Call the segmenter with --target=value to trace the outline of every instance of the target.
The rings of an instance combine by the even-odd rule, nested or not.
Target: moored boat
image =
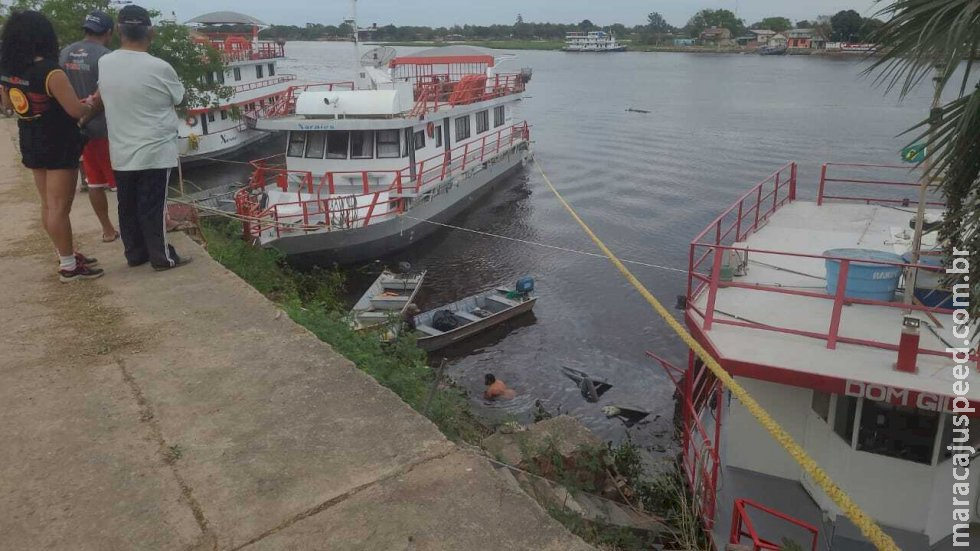
[[[246,237],[264,246],[274,247],[295,260],[346,264],[384,257],[418,242],[456,214],[477,204],[480,198],[527,162],[531,155],[528,122],[516,119],[515,105],[522,99],[531,71],[500,72],[495,55],[467,46],[448,46],[397,57],[391,48],[379,47],[358,58],[361,65],[355,89],[341,89],[327,85],[290,90],[285,100],[260,110],[255,122],[257,129],[290,132],[283,162],[256,160],[250,184],[236,196],[237,213],[243,218]]]
[[[405,313],[414,300],[422,284],[426,271],[416,274],[397,274],[385,269],[354,305],[349,315],[351,328],[357,331],[362,331],[386,325],[390,327],[386,334],[384,340],[397,333]]]
[[[427,351],[434,351],[456,343],[487,330],[513,318],[532,311],[537,299],[530,295],[533,290],[533,281],[529,278],[521,278],[514,289],[498,288],[483,292],[417,315],[414,319],[415,328],[420,334],[417,342],[419,346]]]
[[[980,434],[963,429],[977,422],[980,388],[959,383],[978,368],[977,335],[967,330],[954,340],[957,331],[955,287],[952,304],[940,297],[931,303],[912,301],[913,292],[921,288],[923,272],[935,274],[936,265],[915,254],[902,259],[916,244],[923,255],[944,249],[935,236],[908,236],[909,223],[916,218],[914,195],[919,183],[907,166],[824,163],[814,200],[797,199],[797,165],[791,162],[744,194],[691,241],[686,299],[680,301],[690,333],[732,378],[778,423],[901,549],[944,551],[955,548],[976,526],[953,523],[954,509],[976,511],[980,505],[976,494],[948,499],[954,477],[973,487],[980,485],[980,470],[955,468],[974,457]],[[771,437],[772,427],[757,423],[748,405],[733,399],[716,376],[691,352],[685,368],[676,368],[652,353],[678,387],[678,416],[683,474],[692,489],[704,528],[712,534],[715,549],[762,542],[793,542],[805,549],[840,551],[873,548],[808,465],[802,465]],[[925,195],[925,217],[942,217],[942,197]],[[960,287],[962,300],[968,293],[965,284]]]
[[[178,129],[178,143],[181,162],[186,164],[226,155],[269,137],[270,133],[258,130],[251,123],[257,111],[284,99],[288,90],[297,84],[295,75],[278,73],[277,61],[285,56],[284,42],[259,40],[258,33],[266,24],[256,18],[236,12],[220,11],[201,15],[186,22],[196,43],[210,45],[218,51],[224,64],[223,70],[205,76],[209,83],[218,83],[232,88],[232,95],[227,98],[211,98],[207,106],[189,109],[184,123]],[[240,29],[249,28],[252,32],[226,32],[228,28]]]

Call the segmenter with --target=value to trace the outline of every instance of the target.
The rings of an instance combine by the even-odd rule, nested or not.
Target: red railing
[[[357,216],[344,218],[345,225],[322,225],[326,228],[348,228],[365,226],[377,217],[377,206],[385,202],[398,204],[395,209],[388,208],[386,212],[399,211],[405,195],[423,193],[428,185],[437,183],[449,177],[466,171],[468,167],[477,166],[519,142],[529,140],[529,126],[524,122],[486,135],[482,138],[399,170],[331,171],[317,178],[309,171],[292,170],[277,166],[270,166],[267,159],[253,162],[255,169],[249,185],[236,194],[236,203],[239,214],[254,220],[244,223],[246,236],[255,237],[272,228],[279,237],[284,227],[301,225],[306,230],[321,229],[319,216],[324,214],[331,221],[338,210],[329,203],[339,198],[371,198],[370,208],[358,207]],[[256,192],[277,187],[282,193],[294,188],[297,201],[280,202],[270,207],[264,207]],[[388,194],[389,200],[381,199],[381,193]]]
[[[715,522],[718,478],[721,464],[719,448],[724,398],[724,389],[712,372],[689,350],[687,371],[682,370],[649,350],[647,355],[660,363],[675,386],[679,397],[674,421],[680,423],[680,438],[682,449],[680,467],[695,502],[695,508],[705,530],[710,532]],[[704,426],[706,421],[710,423],[709,427]],[[703,415],[706,410],[708,414],[707,418]]]
[[[897,204],[907,207],[914,207],[918,205],[919,176],[915,174],[910,165],[885,165],[846,163],[824,163],[821,168],[820,182],[816,204],[821,205],[827,201],[843,201],[864,203]],[[848,190],[829,192],[831,187],[835,189],[860,187],[873,195],[846,195],[853,192]],[[884,172],[892,174],[893,178],[882,180],[868,174],[873,172]],[[896,189],[905,189],[909,195],[902,198],[888,197],[889,191],[893,196]],[[940,200],[927,198],[927,206],[942,207],[946,204]],[[844,172],[842,176],[837,176],[832,172]]]
[[[749,515],[748,509],[752,508],[780,520],[798,527],[810,535],[810,551],[816,551],[818,542],[818,529],[812,525],[747,499],[735,499],[729,542],[731,544],[739,545],[745,537],[751,538],[753,551],[780,551],[783,547],[782,543],[777,543],[761,537],[756,530]]]
[[[473,74],[463,75],[456,81],[448,74],[421,76],[416,84],[414,95],[416,103],[409,116],[418,117],[430,112],[438,111],[441,107],[463,105],[474,103],[508,95],[522,93],[525,89],[525,77],[519,73],[512,74],[498,74],[490,76]]]
[[[897,312],[907,310],[924,312],[928,315],[953,313],[950,309],[848,297],[845,293],[848,272],[854,259],[842,257],[751,248],[744,245],[732,246],[737,242],[742,242],[764,225],[780,207],[796,199],[796,164],[790,163],[777,171],[743,195],[695,238],[690,245],[687,308],[702,318],[704,331],[710,331],[714,323],[770,331],[824,340],[828,349],[834,349],[840,343],[852,344],[893,351],[899,350],[896,344],[840,335],[841,318],[844,306],[856,304],[890,308]],[[832,301],[832,312],[825,332],[810,331],[741,319],[725,319],[717,317],[716,302],[719,289],[736,288],[768,293],[774,293]],[[729,254],[750,259],[754,255],[765,255],[838,261],[840,265],[835,294],[769,285],[722,280],[722,269]],[[860,264],[872,264],[902,269],[906,273],[916,270],[935,271],[935,267],[897,262],[860,260]],[[937,349],[919,348],[918,353],[949,357],[951,353]],[[835,200],[850,200],[862,202],[881,202],[876,198],[834,196]],[[859,183],[877,186],[893,186],[901,183],[860,179]],[[707,292],[704,308],[698,307],[697,300],[703,292]],[[825,184],[831,180],[822,175],[821,183]],[[870,168],[870,165],[846,165]]]

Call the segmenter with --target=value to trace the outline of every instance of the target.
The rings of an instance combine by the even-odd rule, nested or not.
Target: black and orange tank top
[[[14,75],[4,74],[0,75],[0,82],[7,91],[13,110],[22,124],[36,122],[46,126],[53,126],[74,125],[75,121],[68,115],[51,93],[49,83],[51,77],[56,71],[63,71],[55,60],[44,59],[36,62],[20,75]]]

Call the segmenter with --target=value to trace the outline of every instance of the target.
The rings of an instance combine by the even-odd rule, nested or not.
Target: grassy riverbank
[[[309,330],[401,398],[414,409],[427,416],[451,440],[478,444],[488,432],[487,428],[470,413],[466,395],[458,389],[435,380],[435,373],[426,365],[426,353],[418,348],[411,337],[402,338],[390,345],[382,345],[376,335],[356,333],[349,326],[345,317],[347,309],[341,298],[344,284],[343,276],[339,271],[321,270],[302,272],[290,268],[277,251],[249,246],[240,237],[240,224],[222,220],[205,222],[203,228],[208,244],[208,251],[212,257],[280,306],[291,319]]]

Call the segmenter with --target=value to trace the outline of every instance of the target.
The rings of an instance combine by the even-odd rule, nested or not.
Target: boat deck
[[[911,389],[943,395],[951,395],[954,378],[949,357],[919,353],[917,373],[898,372],[894,367],[897,351],[859,344],[838,343],[836,349],[830,349],[825,339],[788,333],[782,330],[827,334],[833,317],[834,299],[766,291],[774,289],[825,293],[825,268],[823,259],[797,255],[820,255],[830,248],[862,248],[898,253],[908,250],[909,220],[915,215],[907,210],[880,205],[833,203],[820,206],[812,202],[792,202],[775,211],[765,225],[742,242],[736,242],[732,247],[749,249],[746,275],[734,278],[737,283],[759,285],[767,288],[721,287],[717,290],[714,315],[716,322],[704,333],[721,357],[728,362],[786,370],[793,372]],[[839,336],[898,346],[904,309],[862,304],[847,304],[841,311]],[[942,351],[947,345],[925,326],[936,324],[919,312],[922,322],[920,348]],[[697,327],[704,329],[709,293],[706,289],[698,294],[688,315]],[[934,329],[947,341],[951,340],[952,315],[935,313],[942,326]],[[730,325],[716,320],[736,320],[756,327]],[[980,387],[974,386],[968,397],[980,401]],[[756,252],[763,250],[791,254],[771,254]],[[940,211],[930,210],[929,214],[938,216]]]

